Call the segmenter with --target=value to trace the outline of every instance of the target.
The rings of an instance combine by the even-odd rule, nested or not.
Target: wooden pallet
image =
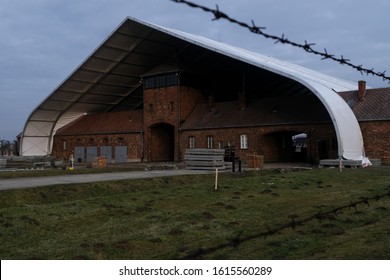
[[[338,159],[324,159],[319,161],[319,167],[332,166],[339,166],[340,164],[340,160]],[[342,166],[347,166],[353,168],[361,167],[362,165],[362,160],[344,160],[343,158],[342,162]]]
[[[224,155],[225,151],[224,149],[188,149],[185,151],[184,158],[185,164],[187,169],[213,170],[218,169],[225,169]]]

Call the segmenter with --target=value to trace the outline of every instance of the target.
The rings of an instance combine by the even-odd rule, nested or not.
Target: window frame
[[[180,85],[179,84],[179,77],[178,73],[166,73],[164,74],[147,77],[144,78],[144,81],[143,86],[145,90],[150,89],[161,88]]]
[[[210,135],[208,136],[207,137],[207,148],[209,149],[213,149],[214,139],[214,137]]]
[[[195,149],[196,147],[195,137],[193,136],[191,136],[187,139],[189,139],[189,149]]]
[[[248,135],[246,134],[241,134],[240,137],[240,149],[246,150],[247,148],[248,150]]]

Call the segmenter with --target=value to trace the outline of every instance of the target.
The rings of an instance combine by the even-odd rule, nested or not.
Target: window
[[[174,74],[170,74],[166,75],[165,81],[165,85],[167,86],[171,86],[178,85],[179,82],[178,75],[177,73],[172,73]]]
[[[155,86],[156,88],[165,87],[166,85],[166,76],[157,76],[159,77],[155,77]]]
[[[155,85],[155,79],[151,78],[148,78],[144,80],[144,88],[147,89],[153,88],[157,87]]]
[[[248,149],[248,139],[246,134],[242,134],[244,135],[240,135],[240,148],[243,149]]]
[[[63,150],[66,150],[67,149],[67,145],[66,141],[63,141]]]
[[[195,137],[191,136],[190,138],[189,136],[189,147],[190,149],[194,149],[195,147]]]
[[[144,79],[144,89],[149,89],[165,87],[178,85],[179,83],[179,75],[176,73],[172,73],[168,74],[164,74],[155,76],[148,77]]]
[[[208,149],[212,149],[213,147],[213,137],[212,136],[208,136],[207,139],[207,147]]]

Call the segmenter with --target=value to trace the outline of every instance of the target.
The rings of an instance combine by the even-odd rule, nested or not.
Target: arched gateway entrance
[[[155,161],[153,162],[162,161],[174,161],[174,126],[165,123],[161,123],[151,127],[150,130],[149,155],[149,161]]]

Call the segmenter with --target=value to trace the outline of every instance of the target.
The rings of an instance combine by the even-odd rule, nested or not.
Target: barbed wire
[[[174,2],[185,4],[192,8],[197,8],[214,15],[213,21],[223,19],[247,29],[253,33],[275,41],[275,43],[280,43],[290,45],[302,49],[308,53],[314,54],[322,57],[322,61],[328,59],[337,62],[342,65],[346,65],[358,71],[362,74],[373,75],[381,78],[386,81],[390,84],[390,76],[386,76],[386,70],[382,72],[378,72],[372,68],[367,68],[360,64],[358,65],[353,63],[342,55],[338,56],[328,53],[327,49],[324,48],[324,51],[319,51],[312,48],[317,44],[313,43],[309,43],[305,40],[304,44],[294,42],[290,40],[283,34],[280,36],[269,34],[263,31],[267,27],[259,27],[255,23],[252,19],[250,24],[233,18],[220,10],[218,5],[216,5],[216,9],[212,9],[208,7],[204,6],[185,0],[170,0]]]
[[[317,220],[321,223],[323,221],[327,219],[332,219],[339,214],[342,210],[349,209],[349,210],[354,209],[357,213],[359,205],[365,205],[369,208],[371,206],[370,201],[378,201],[382,199],[390,196],[390,191],[377,195],[366,197],[362,197],[355,201],[352,201],[344,205],[337,207],[333,207],[329,210],[324,212],[320,212],[307,217],[302,219],[295,219],[299,216],[293,214],[288,216],[291,220],[290,222],[280,225],[272,229],[269,227],[264,231],[252,235],[242,236],[244,231],[240,231],[236,236],[236,237],[230,240],[225,243],[211,247],[205,248],[199,248],[179,259],[198,259],[205,255],[227,248],[236,248],[242,243],[256,239],[262,238],[266,238],[270,236],[275,235],[286,229],[291,229],[295,230],[298,226],[302,226],[311,221]]]

